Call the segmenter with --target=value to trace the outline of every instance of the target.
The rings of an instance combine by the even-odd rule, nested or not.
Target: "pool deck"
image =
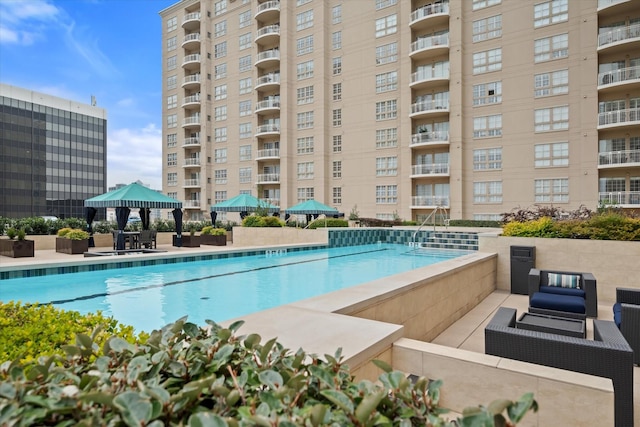
[[[308,353],[323,354],[332,354],[337,348],[343,348],[345,353],[357,354],[358,349],[377,344],[383,346],[402,337],[401,327],[387,323],[368,320],[329,312],[321,309],[316,311],[310,310],[308,304],[303,301],[299,304],[294,303],[248,316],[246,325],[241,328],[240,333],[257,332],[265,338],[277,337],[284,346],[293,350],[303,347]],[[526,312],[528,307],[528,297],[524,295],[514,295],[504,291],[496,290],[460,319],[430,342],[435,344],[484,354],[484,328],[500,306],[516,308],[519,313]],[[150,258],[171,255],[188,255],[205,254],[233,250],[249,250],[257,247],[235,247],[230,244],[226,246],[202,246],[198,248],[179,248],[168,245],[158,245],[158,249],[166,252],[151,254],[137,254],[109,257],[87,257],[58,253],[54,250],[37,250],[33,258],[18,258],[0,257],[0,271],[99,262],[107,258],[130,258],[139,257]],[[640,427],[640,367],[634,365],[634,379],[635,425]],[[598,312],[598,320],[612,320],[611,301],[600,301]],[[587,338],[593,339],[592,319],[587,319]],[[92,248],[91,251],[110,250],[110,248]],[[349,331],[348,335],[337,331]]]

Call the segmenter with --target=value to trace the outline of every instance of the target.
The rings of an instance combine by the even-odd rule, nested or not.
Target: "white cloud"
[[[52,4],[41,0],[5,0],[0,3],[0,16],[2,16],[2,27],[0,27],[0,44],[12,44],[29,45],[34,44],[36,40],[45,38],[44,34],[48,29],[50,24],[54,24],[60,19],[61,11]]]
[[[162,139],[161,130],[150,124],[141,129],[124,129],[108,130],[107,149],[107,177],[108,187],[119,183],[128,184],[139,180],[155,189],[162,189]]]

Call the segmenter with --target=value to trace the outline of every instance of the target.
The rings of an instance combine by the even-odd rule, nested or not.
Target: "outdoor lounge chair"
[[[147,248],[151,248],[155,249],[157,245],[156,238],[157,234],[156,230],[141,230],[138,243],[140,248],[144,247]]]
[[[634,352],[634,364],[640,365],[640,289],[616,288],[616,302],[613,307],[614,321],[629,344]]]
[[[585,319],[586,317],[597,318],[598,303],[596,281],[595,277],[590,273],[584,273],[531,269],[528,278],[529,312],[564,317],[568,317]]]

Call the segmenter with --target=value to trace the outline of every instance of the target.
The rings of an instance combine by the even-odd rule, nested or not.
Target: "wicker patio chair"
[[[614,316],[622,334],[630,345],[634,352],[634,363],[640,366],[640,289],[620,288],[616,288],[616,305],[614,305]],[[616,306],[619,311],[619,316],[616,316]]]

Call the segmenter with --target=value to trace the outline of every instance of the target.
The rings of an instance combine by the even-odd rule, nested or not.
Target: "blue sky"
[[[108,172],[107,181],[109,186],[140,180],[156,189],[161,189],[161,173],[162,85],[161,81],[162,29],[159,12],[179,0],[0,0],[0,82],[84,103],[90,104],[92,95],[96,97],[97,105],[107,110],[108,124]]]

